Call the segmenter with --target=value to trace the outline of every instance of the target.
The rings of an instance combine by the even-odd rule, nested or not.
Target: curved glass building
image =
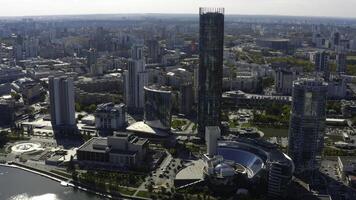
[[[145,96],[144,115],[144,122],[151,127],[164,130],[170,130],[171,126],[171,120],[172,116],[171,111],[172,107],[171,98],[172,98],[171,91],[166,87],[152,85],[154,86],[144,87]]]
[[[294,171],[294,164],[290,157],[282,152],[274,145],[263,140],[242,138],[238,138],[228,141],[218,141],[217,155],[222,156],[226,160],[231,160],[246,169],[248,179],[254,182],[253,180],[264,179],[267,183],[267,192],[270,197],[282,197],[286,195],[287,189],[290,182],[291,182]]]

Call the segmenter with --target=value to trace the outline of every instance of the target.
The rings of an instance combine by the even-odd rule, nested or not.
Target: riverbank
[[[109,199],[131,199],[144,200],[148,200],[149,198],[134,197],[128,196],[122,194],[118,195],[114,195],[110,193],[104,191],[100,191],[89,187],[83,184],[78,182],[74,182],[73,180],[68,178],[51,172],[45,171],[28,166],[20,163],[14,162],[10,162],[6,164],[0,164],[0,166],[14,168],[32,173],[41,176],[59,183],[64,182],[68,183],[67,186],[68,186],[81,191],[96,195],[99,197]]]

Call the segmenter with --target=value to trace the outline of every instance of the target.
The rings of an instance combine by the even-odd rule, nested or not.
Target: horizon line
[[[146,13],[93,13],[73,14],[55,14],[25,15],[0,15],[0,18],[28,18],[35,17],[33,18],[44,17],[63,17],[68,16],[66,17],[73,16],[88,16],[93,15],[91,16],[100,15],[199,15],[199,13],[182,13],[184,12],[169,13],[161,12],[163,13],[155,12],[148,12]],[[323,18],[344,19],[355,19],[356,21],[356,17],[333,16],[312,15],[293,15],[273,14],[246,14],[230,13],[226,14],[225,12],[225,16],[261,16],[288,17],[292,17],[299,18],[297,17]]]

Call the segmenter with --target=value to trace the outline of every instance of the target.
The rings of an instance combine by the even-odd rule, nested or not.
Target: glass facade
[[[206,126],[220,126],[221,121],[220,117],[222,88],[223,55],[224,37],[224,8],[200,8],[200,27],[199,50],[199,59],[200,61],[198,75],[198,132],[200,137],[204,139],[205,134],[204,134]]]
[[[305,171],[310,171],[318,168],[319,164],[319,159],[322,152],[325,127],[326,113],[325,113],[327,89],[327,84],[318,78],[317,80],[311,79],[302,79],[295,82],[293,88],[293,95],[292,112],[289,131],[289,140],[288,153],[295,163],[296,171],[298,173]]]
[[[145,95],[145,101],[144,118],[144,122],[148,125],[154,128],[156,128],[164,130],[170,130],[171,124],[171,111],[172,107],[171,98],[171,91],[164,90],[147,87],[144,87]]]

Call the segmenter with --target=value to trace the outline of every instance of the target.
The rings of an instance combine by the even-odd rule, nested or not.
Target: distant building
[[[41,84],[38,82],[37,82],[30,78],[22,78],[15,81],[11,84],[13,89],[17,92],[22,94],[23,97],[26,102],[30,104],[34,102],[44,96],[45,91]]]
[[[341,104],[341,109],[342,115],[346,118],[351,118],[351,117],[356,115],[356,103],[353,101],[342,101]]]
[[[172,107],[172,94],[170,90],[168,88],[156,86],[151,86],[149,87],[144,87],[145,95],[144,118],[144,122],[151,127],[164,130],[170,130],[171,126],[171,121],[172,115],[171,111]]]
[[[320,51],[322,52],[317,52],[315,56],[315,70],[317,73],[321,73],[325,81],[328,81],[330,76],[329,61],[329,54],[325,51]]]
[[[181,85],[179,92],[179,98],[178,96],[179,102],[179,113],[187,115],[191,113],[193,104],[194,102],[194,97],[193,88],[192,84],[183,84],[185,85]]]
[[[148,57],[148,63],[160,63],[160,45],[158,40],[154,39],[150,40],[148,40],[147,43],[148,50],[148,54],[147,59]]]
[[[125,104],[121,103],[116,105],[112,103],[106,103],[98,105],[94,115],[95,115],[95,127],[100,130],[104,130],[110,131],[117,130],[124,127],[125,126],[127,122],[126,117],[126,108]]]
[[[103,74],[103,67],[97,63],[97,53],[96,49],[92,48],[91,47],[88,51],[87,60],[87,67],[89,68],[90,72],[90,74],[94,76],[101,75]]]
[[[301,79],[294,82],[293,89],[293,94],[292,111],[290,120],[289,137],[288,153],[293,160],[296,168],[296,173],[301,173],[307,171],[312,171],[318,169],[320,165],[321,155],[323,147],[324,139],[326,111],[327,84],[320,79]]]
[[[338,53],[336,56],[336,71],[340,74],[344,74],[346,73],[347,63],[347,55],[344,53]]]
[[[129,167],[138,167],[143,161],[146,155],[148,148],[149,143],[148,139],[142,139],[135,136],[124,133],[114,133],[114,135],[106,138],[93,138],[88,141],[78,148],[77,153],[77,160],[82,164],[86,164],[100,166]]]
[[[125,102],[129,110],[136,112],[137,111],[142,111],[144,106],[144,86],[148,86],[148,75],[145,69],[145,63],[143,53],[143,47],[139,45],[134,45],[132,48],[132,57],[128,62],[128,71],[124,71],[124,90]]]
[[[257,45],[275,50],[281,51],[285,53],[289,53],[290,52],[292,48],[291,49],[290,41],[289,39],[279,38],[262,38],[257,40]]]
[[[9,67],[11,66],[1,64],[0,67],[0,84],[5,83],[11,82],[16,80],[25,76],[25,74],[22,70],[22,68],[17,66],[15,67]]]
[[[343,78],[337,78],[330,80],[328,83],[328,94],[327,92],[328,99],[342,99],[346,98],[347,94],[347,83],[345,79]]]
[[[73,78],[68,78],[64,76],[60,77],[55,77],[51,76],[53,77],[49,77],[49,84],[50,104],[50,108],[51,120],[53,128],[55,129],[57,128],[70,129],[74,127],[76,123],[75,118],[75,110],[74,91]]]
[[[280,67],[275,70],[275,89],[278,94],[287,95],[291,95],[292,93],[293,83],[298,77],[299,72],[295,69],[291,68]]]
[[[0,126],[8,126],[13,125],[13,124],[15,121],[15,104],[14,100],[8,99],[0,99],[0,114],[1,112],[0,119]]]
[[[200,8],[200,28],[199,55],[200,63],[199,61],[198,102],[198,133],[201,139],[205,140],[205,126],[221,126],[221,104],[222,86],[223,64],[224,34],[224,8]]]
[[[251,73],[241,73],[236,76],[237,77],[223,78],[223,90],[240,90],[249,93],[260,93],[262,89],[262,80],[257,76]]]

